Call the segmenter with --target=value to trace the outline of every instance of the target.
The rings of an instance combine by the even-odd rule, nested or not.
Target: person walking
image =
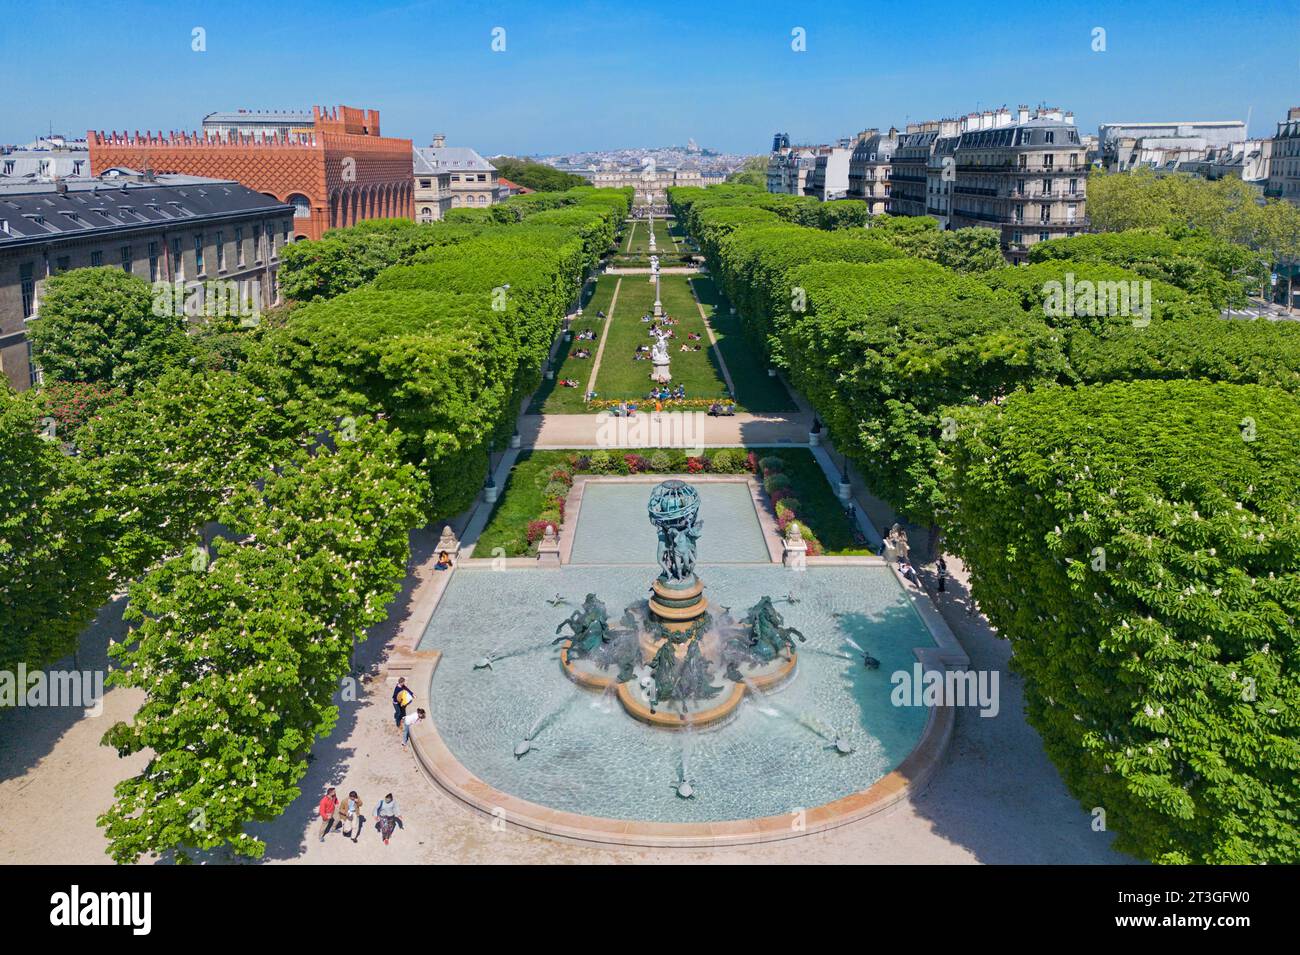
[[[404,749],[409,742],[412,726],[424,719],[426,715],[425,711],[421,708],[417,708],[416,713],[405,716],[403,720],[402,745]]]
[[[321,820],[321,825],[319,837],[322,843],[335,820],[335,812],[339,804],[334,787],[329,787],[319,804],[319,813]]]
[[[413,700],[413,695],[406,685],[405,677],[399,677],[392,696],[395,727],[400,728],[403,720],[406,715],[406,708]]]
[[[942,554],[938,558],[936,565],[938,581],[937,588],[938,592],[945,592],[946,588],[946,581],[948,573],[946,562]]]
[[[350,838],[355,843],[361,834],[362,822],[362,802],[356,791],[352,790],[345,799],[339,801],[336,811],[336,816],[344,836]]]
[[[388,793],[375,810],[376,825],[385,845],[389,844],[389,840],[395,828],[399,826],[404,827],[399,810],[392,793]]]

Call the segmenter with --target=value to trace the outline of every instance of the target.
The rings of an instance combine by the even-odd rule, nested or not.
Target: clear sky
[[[434,131],[488,154],[556,152],[697,142],[725,151],[764,152],[778,129],[804,142],[831,140],[870,126],[883,127],[983,108],[1041,102],[1072,110],[1086,132],[1105,121],[1247,118],[1253,135],[1270,135],[1288,106],[1300,105],[1300,2],[1296,0],[1089,2],[787,2],[713,0],[641,2],[321,0],[228,0],[201,2],[0,0],[0,142],[24,142],[45,131],[196,129],[205,112],[344,104],[381,109],[382,131],[426,145]],[[806,51],[792,50],[793,29],[805,30]],[[493,29],[504,28],[505,51],[493,52]],[[1105,29],[1105,52],[1094,52],[1094,27]],[[206,51],[193,51],[195,27],[205,31]]]

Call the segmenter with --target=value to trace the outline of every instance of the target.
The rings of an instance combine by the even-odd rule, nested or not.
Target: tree
[[[729,174],[725,180],[727,184],[744,185],[766,190],[768,157],[764,155],[746,157],[741,168]]]
[[[189,356],[184,332],[185,316],[169,299],[164,307],[155,308],[149,284],[117,268],[76,269],[51,277],[47,283],[38,320],[31,324],[30,331],[34,358],[48,380],[102,383],[130,390],[141,382],[156,378],[165,369],[185,362]]]
[[[556,192],[587,185],[589,181],[580,176],[562,171],[546,164],[524,159],[503,156],[492,158],[491,163],[502,177],[522,186],[541,192]]]
[[[958,411],[955,442],[945,445],[945,540],[963,557],[971,575],[972,594],[997,630],[1012,642],[1014,666],[1025,678],[1026,713],[1069,788],[1087,810],[1102,809],[1119,848],[1153,861],[1172,863],[1294,863],[1300,859],[1300,793],[1294,784],[1300,751],[1300,494],[1300,410],[1293,396],[1272,388],[1191,381],[1147,381],[1074,388],[1043,388],[1010,396],[1002,406]]]
[[[6,388],[0,391],[0,534],[0,671],[12,672],[20,662],[32,668],[45,666],[76,650],[78,635],[112,592],[104,531],[96,516],[99,502],[78,460],[64,453],[55,423],[43,426],[34,394],[16,395]]]
[[[351,440],[338,431],[324,444],[298,453],[261,487],[245,486],[218,515],[232,536],[214,542],[210,561],[184,556],[167,561],[132,587],[126,619],[138,624],[110,653],[119,663],[109,682],[143,689],[147,697],[131,724],[117,723],[104,734],[104,742],[122,753],[153,752],[145,771],[116,785],[114,805],[101,817],[115,861],[133,862],[146,852],[210,850],[226,845],[238,856],[260,858],[265,844],[245,831],[248,822],[273,820],[296,799],[312,742],[331,731],[339,715],[334,699],[350,670],[353,645],[387,615],[386,605],[398,592],[409,555],[408,529],[418,521],[416,478],[410,466],[396,465],[394,441],[380,426],[362,422]]]

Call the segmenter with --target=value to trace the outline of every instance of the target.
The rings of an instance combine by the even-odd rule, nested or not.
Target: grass
[[[574,338],[561,346],[562,360],[556,369],[554,379],[543,379],[529,406],[530,413],[583,413],[587,410],[583,397],[586,392],[605,320],[598,317],[596,312],[603,310],[608,316],[615,288],[620,276],[600,276],[593,286],[589,286],[583,306],[584,316],[574,319],[571,326]],[[579,342],[576,337],[579,332],[589,329],[595,331],[597,338],[592,341]],[[580,359],[572,358],[572,351],[584,346],[591,352],[592,358]],[[581,383],[579,388],[562,388],[559,383],[566,377],[576,378]]]
[[[619,248],[620,254],[649,256],[649,230],[647,222],[643,220],[635,220],[629,228],[628,234],[623,237],[623,241]],[[674,233],[672,233],[672,225],[676,221],[658,218],[654,219],[654,231],[656,242],[657,253],[675,252],[680,241],[674,242]],[[681,236],[679,231],[676,235]]]
[[[653,311],[654,287],[647,275],[625,275],[620,292],[617,310],[610,324],[595,390],[602,399],[643,399],[651,388],[650,373],[653,366],[649,360],[638,361],[633,358],[637,346],[654,344],[648,333],[650,324],[639,321],[642,315]],[[704,325],[684,276],[667,274],[661,278],[661,300],[666,313],[679,321],[673,328],[677,336],[668,343],[673,387],[684,384],[688,398],[726,397],[727,389],[715,352],[709,347]],[[679,350],[682,343],[702,346],[700,351],[683,352]],[[698,342],[687,339],[691,331],[704,336]]]
[[[497,547],[507,556],[524,556],[531,552],[527,540],[527,525],[540,516],[544,506],[544,477],[559,467],[568,467],[573,455],[589,455],[591,451],[551,450],[522,451],[506,480],[495,508],[475,547],[475,557],[492,557]],[[755,448],[755,455],[780,457],[791,483],[791,493],[800,500],[799,519],[821,542],[827,555],[862,555],[873,553],[856,534],[824,473],[807,448]],[[655,449],[643,449],[633,452],[620,449],[617,454],[634,453],[649,457]]]
[[[704,306],[724,360],[736,385],[738,405],[752,412],[787,411],[796,410],[796,404],[779,378],[768,376],[766,361],[745,333],[740,316],[731,314],[712,278],[706,276],[690,277],[700,301]]]

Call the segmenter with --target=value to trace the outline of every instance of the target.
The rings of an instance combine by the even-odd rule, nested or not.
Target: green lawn
[[[571,328],[575,338],[561,346],[562,360],[558,366],[553,380],[543,380],[529,407],[529,413],[582,413],[587,410],[583,398],[587,388],[599,342],[605,322],[596,315],[602,309],[608,316],[615,287],[620,276],[599,276],[596,282],[588,285],[584,293],[583,317],[574,319]],[[580,342],[576,339],[578,333],[587,329],[593,330],[597,336],[595,340]],[[566,377],[576,378],[581,384],[578,388],[561,387],[559,382]],[[580,348],[587,348],[593,357],[585,359],[571,358],[572,352]]]
[[[650,231],[647,221],[637,219],[629,228],[629,234],[625,235],[619,249],[620,253],[634,255],[649,255],[649,235]],[[674,252],[677,247],[673,240],[671,225],[676,221],[657,218],[653,221],[657,252]]]
[[[654,343],[648,335],[650,324],[639,321],[642,315],[653,311],[654,287],[647,275],[625,275],[620,290],[617,311],[609,327],[604,353],[596,384],[596,391],[601,399],[642,399],[651,389],[650,373],[653,366],[649,360],[638,361],[633,358],[638,345]],[[668,343],[673,386],[684,383],[688,398],[713,398],[726,396],[726,386],[714,352],[709,346],[704,326],[684,275],[662,276],[662,303],[666,314],[680,321],[673,328],[677,336]],[[702,346],[700,351],[682,352],[679,347],[683,343]],[[687,339],[690,331],[705,336],[698,342]]]
[[[708,316],[724,360],[731,374],[737,390],[737,403],[747,410],[757,412],[796,410],[796,406],[780,379],[768,376],[766,361],[744,332],[739,315],[731,315],[712,279],[708,275],[690,278]]]
[[[544,488],[548,480],[544,476],[562,467],[572,470],[571,459],[589,456],[591,451],[534,450],[522,452],[508,476],[491,517],[475,547],[475,557],[491,557],[495,548],[502,547],[506,556],[521,556],[531,553],[526,536],[528,522],[538,518],[544,507]],[[821,541],[827,555],[871,554],[871,550],[856,535],[856,530],[849,522],[829,482],[809,450],[802,448],[754,448],[756,456],[778,456],[784,463],[783,473],[791,479],[791,491],[801,502],[798,519]],[[654,449],[642,449],[634,453],[649,457]],[[716,452],[706,450],[706,458]],[[615,458],[621,461],[621,451]],[[680,455],[680,450],[669,454]]]

